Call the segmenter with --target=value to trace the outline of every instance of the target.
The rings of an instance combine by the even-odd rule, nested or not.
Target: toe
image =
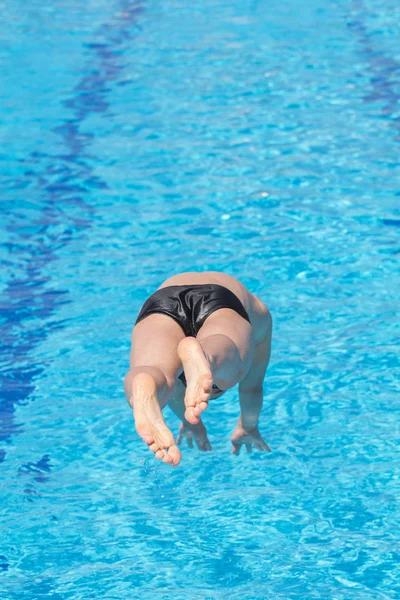
[[[208,403],[204,402],[202,402],[193,408],[193,413],[197,419],[198,418],[199,418],[202,412],[208,407]]]
[[[208,380],[203,381],[203,386],[202,386],[205,393],[209,394],[211,390],[212,386],[212,379],[210,378],[206,379]]]
[[[194,394],[190,394],[187,392],[185,396],[184,401],[186,407],[193,407],[195,404],[196,403],[195,396]]]
[[[172,460],[172,465],[177,466],[178,465],[181,459],[181,453],[179,449],[176,445],[174,445],[169,448],[168,453]]]
[[[166,464],[173,464],[173,460],[169,453],[166,453],[162,460]]]
[[[185,417],[189,423],[193,424],[197,424],[199,421],[199,417],[197,416],[196,415],[194,411],[195,409],[192,407],[188,407],[185,412]]]

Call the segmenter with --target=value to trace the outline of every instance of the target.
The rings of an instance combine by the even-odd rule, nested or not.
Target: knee
[[[222,354],[224,361],[228,361],[239,366],[241,359],[240,353],[238,348],[234,341],[229,336],[217,333],[209,336],[203,340],[200,341],[211,365],[215,359],[221,359]]]
[[[157,387],[157,383],[156,379],[155,374],[148,369],[132,369],[132,392],[134,396],[138,392],[139,392],[143,389],[149,390],[152,392],[156,392]]]
[[[248,370],[248,364],[250,360],[251,354],[248,345],[244,348],[237,345],[234,340],[233,340],[227,336],[222,336],[226,338],[225,352],[225,359],[228,359],[236,372],[236,377],[239,381]]]

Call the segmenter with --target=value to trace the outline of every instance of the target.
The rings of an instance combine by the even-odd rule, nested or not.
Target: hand
[[[232,454],[239,455],[241,447],[244,444],[248,453],[252,453],[252,446],[254,446],[257,450],[271,452],[270,448],[262,438],[257,426],[250,430],[245,429],[241,423],[239,422],[231,436],[232,448]]]
[[[193,449],[193,439],[195,440],[196,444],[200,450],[205,451],[211,451],[211,445],[208,439],[206,429],[201,419],[198,424],[191,424],[187,422],[181,422],[181,423],[177,439],[177,445],[181,444],[182,440],[186,438],[188,446]]]

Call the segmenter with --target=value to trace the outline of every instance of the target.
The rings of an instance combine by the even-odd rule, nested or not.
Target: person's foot
[[[185,397],[184,401],[186,406],[185,417],[190,424],[198,424],[201,413],[207,408],[212,386],[212,376],[210,366],[205,356],[201,346],[197,339],[193,337],[187,337],[182,340],[178,347],[178,354],[183,366],[187,385]]]
[[[148,373],[140,373],[133,378],[132,385],[133,409],[136,429],[137,433],[154,453],[157,458],[168,464],[175,466],[180,462],[181,454],[176,444],[172,433],[167,426],[162,415],[156,393],[156,388],[154,380]]]

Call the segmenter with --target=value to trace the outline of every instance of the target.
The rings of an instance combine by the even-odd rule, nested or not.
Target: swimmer
[[[177,274],[166,280],[144,304],[139,314],[132,332],[130,359],[130,368],[124,380],[125,397],[132,408],[137,432],[157,458],[168,464],[175,466],[179,464],[182,455],[178,446],[184,438],[191,448],[194,440],[201,451],[210,451],[211,447],[201,415],[207,408],[210,400],[219,397],[227,390],[239,384],[240,417],[231,437],[233,454],[239,454],[242,445],[250,453],[253,447],[260,451],[271,451],[259,432],[258,425],[263,399],[263,382],[270,356],[272,320],[268,309],[261,300],[251,293],[235,278],[221,272],[187,273]],[[176,442],[162,415],[162,410],[167,404],[182,422]]]

